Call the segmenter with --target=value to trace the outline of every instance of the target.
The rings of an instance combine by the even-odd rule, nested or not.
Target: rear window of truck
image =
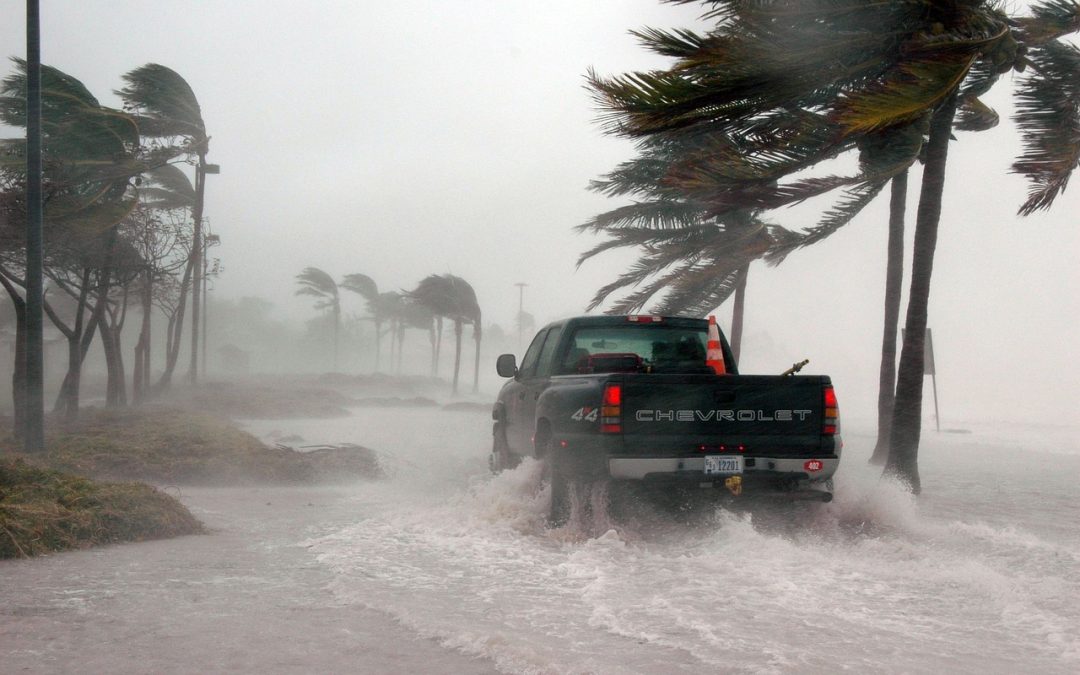
[[[572,374],[606,372],[640,372],[650,370],[658,372],[693,372],[705,369],[707,330],[659,325],[644,326],[583,327],[574,331],[569,342],[569,346],[556,370],[557,374]]]

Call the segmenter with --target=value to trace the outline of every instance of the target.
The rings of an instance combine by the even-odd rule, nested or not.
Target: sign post
[[[924,374],[931,375],[934,397],[935,413],[936,431],[940,433],[941,429],[940,424],[940,417],[938,403],[938,396],[936,382],[936,370],[931,329],[927,327],[925,340],[924,367]]]
[[[936,381],[936,369],[932,338],[932,330],[927,326],[924,347],[924,375],[930,375],[932,380],[934,400],[936,431],[940,433],[941,429],[940,424],[940,419]],[[902,341],[906,331],[901,328],[901,337]]]

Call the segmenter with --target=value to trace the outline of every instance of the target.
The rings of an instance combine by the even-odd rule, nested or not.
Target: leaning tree
[[[710,0],[708,16],[716,21],[715,28],[702,36],[691,31],[644,31],[639,34],[649,47],[678,61],[669,70],[590,79],[614,132],[637,138],[689,130],[711,132],[713,143],[706,143],[670,176],[693,194],[729,210],[746,207],[747,199],[757,199],[759,208],[775,208],[845,187],[847,194],[803,240],[808,244],[833,232],[922,154],[925,160],[916,226],[911,287],[896,393],[887,472],[905,479],[915,492],[920,489],[917,461],[922,399],[922,367],[929,283],[941,207],[948,142],[957,120],[984,126],[997,118],[978,98],[1005,72],[1026,67],[1024,52],[1035,40],[1052,41],[1077,27],[1078,5],[1071,0],[1055,0],[1037,4],[1032,21],[1053,28],[1038,32],[1006,15],[989,1],[836,4],[822,0],[743,3],[732,0]],[[858,176],[814,177],[782,182],[837,149],[854,143],[863,162]],[[916,129],[925,128],[926,142],[905,143],[916,152],[900,152],[891,135],[902,130],[910,142]],[[778,155],[775,138],[789,139]],[[749,178],[734,174],[749,169]]]
[[[198,100],[188,82],[173,70],[160,64],[148,63],[123,75],[126,85],[115,93],[123,99],[125,110],[136,118],[142,136],[166,139],[166,147],[182,149],[195,165],[194,202],[191,209],[192,223],[192,243],[190,252],[193,277],[191,302],[192,314],[190,381],[194,383],[198,377],[199,328],[200,318],[200,289],[202,285],[202,258],[204,254],[203,227],[205,178],[212,166],[206,163],[210,137],[207,133]]]
[[[295,278],[300,288],[296,291],[296,295],[309,295],[316,298],[314,307],[318,310],[329,310],[332,318],[333,352],[333,367],[336,371],[338,364],[339,338],[341,319],[341,306],[338,285],[330,275],[321,269],[313,267],[307,267]]]

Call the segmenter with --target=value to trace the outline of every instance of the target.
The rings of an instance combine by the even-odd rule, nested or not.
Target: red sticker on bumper
[[[805,462],[804,465],[804,469],[809,472],[816,472],[821,470],[825,467],[821,460],[813,459]]]

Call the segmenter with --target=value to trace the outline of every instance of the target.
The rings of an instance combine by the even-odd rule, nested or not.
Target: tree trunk
[[[429,341],[431,349],[431,355],[432,359],[431,370],[433,377],[435,373],[436,355],[436,336],[435,321],[433,317],[431,324],[429,326]]]
[[[145,277],[141,295],[142,315],[141,329],[134,353],[133,376],[132,387],[134,402],[137,406],[144,401],[148,392],[149,368],[149,357],[151,325],[152,299],[152,276],[148,270]]]
[[[7,291],[12,302],[16,317],[15,351],[12,378],[13,419],[13,434],[17,439],[21,439],[25,436],[26,407],[27,403],[26,392],[27,380],[26,357],[26,306],[24,298],[20,296],[14,285],[4,274],[0,274],[0,282]]]
[[[333,310],[333,369],[336,373],[338,369],[339,351],[340,317],[340,306],[335,303]]]
[[[458,392],[459,375],[461,355],[461,344],[463,332],[463,321],[460,319],[454,319],[455,345],[455,356],[452,392],[455,396]]]
[[[443,316],[436,317],[437,334],[432,373],[432,377],[438,377],[439,364],[441,353],[441,345],[443,330]]]
[[[106,362],[107,376],[107,392],[106,401],[107,407],[114,408],[126,406],[127,401],[126,390],[126,377],[122,354],[122,348],[120,338],[120,330],[105,320],[99,325]]]
[[[478,393],[479,376],[481,352],[482,329],[480,316],[477,316],[474,323],[474,337],[476,344],[475,352],[474,375],[474,380],[473,393]]]
[[[397,344],[398,342],[397,352],[396,373],[399,377],[402,373],[403,353],[403,346],[406,330],[406,324],[404,320],[398,322]]]
[[[381,355],[381,344],[382,336],[381,327],[382,321],[377,319],[374,322],[375,327],[376,347],[375,363],[374,372],[378,372],[380,367]]]
[[[749,263],[739,271],[739,278],[736,286],[733,304],[732,329],[730,344],[733,356],[737,364],[739,360],[741,349],[741,343],[743,332],[744,316],[745,292],[749,268]]]
[[[65,422],[70,424],[78,419],[80,403],[81,369],[97,328],[102,321],[103,304],[99,302],[95,307],[90,320],[83,329],[81,316],[85,302],[80,300],[74,331],[67,332],[69,352],[69,366],[54,406],[54,412],[62,414]],[[53,317],[52,311],[48,313]]]
[[[906,170],[892,178],[890,206],[883,336],[879,380],[878,413],[878,437],[870,462],[879,465],[884,465],[888,454],[895,394],[897,333],[902,293],[904,246],[904,235],[908,171]]]
[[[914,494],[921,492],[921,482],[918,470],[917,457],[921,431],[922,394],[924,377],[924,354],[929,294],[938,227],[940,219],[949,139],[957,102],[957,95],[954,91],[934,114],[931,123],[917,215],[910,288],[905,330],[898,374],[889,454],[884,473],[906,482]]]
[[[169,388],[172,376],[178,361],[183,327],[187,293],[190,286],[193,271],[192,267],[193,263],[189,257],[181,283],[179,294],[179,306],[175,314],[170,320],[171,329],[168,336],[168,351],[166,355],[166,362],[165,369],[155,386],[155,391],[160,392]]]

